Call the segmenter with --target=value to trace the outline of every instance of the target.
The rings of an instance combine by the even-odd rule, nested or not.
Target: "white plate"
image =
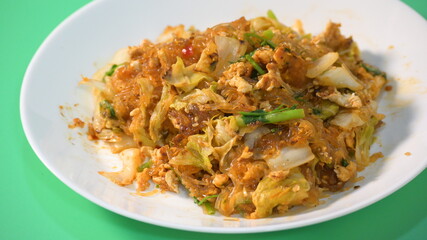
[[[425,65],[427,30],[427,22],[403,3],[394,0],[370,1],[281,1],[277,0],[259,1],[230,0],[210,1],[150,1],[128,0],[124,1],[94,1],[75,13],[54,30],[38,50],[27,70],[21,92],[21,116],[24,129],[31,146],[42,161],[55,175],[76,192],[97,204],[119,214],[148,223],[185,230],[221,233],[260,232],[294,228],[321,222],[356,211],[385,197],[404,185],[425,169],[427,162],[427,147],[424,139],[427,134],[427,109],[424,105],[427,101],[427,69]],[[301,19],[307,32],[320,33],[330,19],[341,23],[344,34],[351,35],[359,43],[364,59],[386,71],[392,80],[393,91],[383,94],[379,111],[387,115],[385,127],[380,130],[379,139],[372,152],[381,151],[387,156],[360,174],[366,178],[359,182],[360,188],[335,195],[329,198],[320,206],[295,213],[291,216],[252,220],[240,219],[234,222],[217,214],[213,216],[205,215],[186,194],[158,194],[152,197],[140,197],[132,195],[133,187],[124,188],[117,186],[98,174],[98,171],[120,166],[118,161],[111,160],[111,154],[99,153],[97,146],[77,133],[85,131],[66,127],[73,117],[79,117],[86,121],[90,119],[92,109],[90,91],[78,86],[81,75],[90,76],[112,56],[115,51],[125,46],[138,44],[144,38],[155,39],[165,26],[178,24],[193,25],[202,30],[215,24],[236,19],[243,15],[249,18],[265,14],[268,9],[273,9],[280,20],[288,25],[292,25],[295,19]],[[66,107],[59,111],[59,105]]]

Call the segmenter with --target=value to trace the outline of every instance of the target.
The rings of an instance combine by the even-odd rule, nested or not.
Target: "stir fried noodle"
[[[162,191],[180,192],[184,189],[206,213],[212,214],[216,211],[224,215],[240,214],[247,218],[262,218],[285,212],[292,207],[300,205],[311,207],[318,205],[323,191],[341,191],[345,184],[354,180],[357,174],[382,154],[370,155],[369,150],[374,138],[375,129],[381,125],[384,115],[377,113],[376,99],[386,81],[386,74],[362,60],[357,45],[352,38],[340,34],[340,24],[330,22],[323,33],[313,36],[304,32],[299,21],[294,28],[282,25],[270,10],[267,16],[249,20],[242,18],[200,31],[192,27],[185,29],[183,25],[166,28],[155,43],[144,39],[139,46],[129,47],[118,52],[112,62],[96,73],[92,79],[84,77],[83,82],[93,85],[96,103],[93,119],[89,125],[89,138],[107,142],[113,153],[118,153],[123,163],[123,169],[117,172],[99,172],[118,185],[136,184],[138,193],[144,193],[152,184]]]

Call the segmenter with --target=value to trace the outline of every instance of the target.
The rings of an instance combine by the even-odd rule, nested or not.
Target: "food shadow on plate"
[[[404,83],[398,80],[397,76],[391,75],[386,71],[392,67],[387,65],[386,57],[398,58],[398,55],[380,55],[367,51],[362,51],[361,55],[365,62],[373,65],[386,72],[387,76],[387,82],[383,88],[378,98],[378,113],[386,115],[381,126],[377,129],[375,134],[377,136],[370,154],[380,151],[385,156],[366,168],[360,175],[369,174],[371,180],[381,176],[381,169],[384,165],[384,161],[386,161],[399,150],[399,146],[409,138],[414,131],[412,128],[412,123],[417,116],[414,98],[419,94],[415,85],[410,88],[414,91],[402,93],[401,89],[407,89],[409,83]]]

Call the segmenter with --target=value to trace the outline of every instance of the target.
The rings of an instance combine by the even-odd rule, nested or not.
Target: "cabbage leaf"
[[[237,124],[236,118],[232,116],[228,116],[230,117],[225,117],[212,121],[215,125],[215,132],[214,141],[218,147],[219,146],[224,145],[237,135],[238,129],[239,131],[239,127]]]
[[[139,108],[131,111],[132,121],[130,125],[129,130],[133,135],[133,139],[134,138],[136,142],[140,142],[145,146],[149,146],[154,147],[155,143],[151,139],[149,134],[147,130],[149,118],[146,110],[150,103],[153,93],[154,88],[149,79],[145,78],[137,78],[137,82],[140,88],[140,104]]]
[[[358,170],[359,171],[363,170],[364,168],[370,164],[370,147],[374,140],[375,125],[376,126],[378,122],[378,120],[376,117],[372,117],[360,130],[361,131],[356,132],[356,138],[355,159],[357,164]]]
[[[338,53],[334,52],[329,52],[321,57],[314,61],[312,65],[307,71],[306,76],[310,78],[314,78],[318,76],[324,72],[328,69],[337,61],[339,57]]]
[[[234,38],[222,36],[215,36],[215,44],[217,45],[218,57],[218,61],[213,75],[220,76],[223,72],[230,64],[230,62],[233,62],[239,59],[243,55],[245,54],[247,47],[245,44]]]
[[[167,81],[174,86],[179,89],[183,90],[184,92],[188,92],[195,88],[200,82],[204,79],[211,81],[213,79],[204,73],[194,71],[194,66],[196,65],[190,65],[192,66],[185,67],[183,60],[179,57],[177,57],[177,62],[173,65],[172,66],[172,71],[171,76],[167,78]]]
[[[169,162],[176,165],[190,165],[198,167],[206,171],[211,174],[214,174],[211,163],[209,157],[214,151],[214,149],[211,145],[213,134],[212,129],[208,126],[204,134],[192,135],[188,137],[188,142],[184,150],[181,151],[178,155],[173,157]]]
[[[317,77],[317,81],[318,85],[325,86],[330,86],[338,88],[346,88],[350,89],[354,91],[362,90],[364,88],[363,86],[357,78],[351,72],[345,65],[340,66],[342,67],[332,67]]]
[[[268,159],[266,161],[272,171],[290,169],[299,166],[308,162],[314,159],[315,157],[311,149],[308,145],[298,147],[292,146],[287,146],[281,149],[279,154],[276,157]]]
[[[170,106],[174,100],[175,94],[171,91],[171,87],[168,83],[163,86],[161,98],[157,104],[150,118],[149,125],[149,133],[152,141],[155,143],[159,145],[160,144],[159,139],[160,141],[160,132],[161,126],[165,119]]]
[[[183,96],[178,96],[175,100],[170,107],[179,110],[186,108],[190,105],[194,104],[199,105],[200,110],[203,110],[204,105],[207,105],[207,103],[214,103],[218,109],[224,108],[229,109],[235,107],[230,104],[220,95],[215,92],[215,85],[212,83],[211,87],[202,89],[195,89]]]
[[[308,182],[298,170],[293,170],[286,177],[286,174],[281,174],[285,176],[274,176],[271,174],[263,178],[259,183],[256,189],[252,195],[252,200],[256,208],[255,212],[251,214],[251,218],[261,218],[266,217],[272,214],[273,208],[279,205],[285,205],[290,206],[300,204],[308,197],[308,191],[310,190],[310,186]]]
[[[135,178],[137,173],[137,167],[141,164],[140,151],[138,148],[130,148],[123,151],[119,154],[121,161],[122,159],[123,165],[122,170],[117,172],[106,172],[102,171],[98,173],[109,179],[113,182],[119,185],[123,186],[131,184]]]

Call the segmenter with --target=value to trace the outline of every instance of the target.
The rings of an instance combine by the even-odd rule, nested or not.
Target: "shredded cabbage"
[[[160,131],[161,127],[169,108],[172,103],[174,99],[175,94],[171,91],[171,88],[169,84],[165,84],[163,87],[160,101],[157,104],[150,118],[149,127],[149,131],[152,141],[159,145],[161,145],[160,138],[161,136]]]
[[[252,149],[257,141],[264,135],[271,132],[270,129],[264,126],[260,126],[251,132],[246,134],[245,133],[244,140],[245,145]]]
[[[207,103],[225,104],[227,104],[226,100],[220,95],[216,93],[215,93],[213,85],[209,88],[199,89],[195,89],[188,93],[188,94],[177,97],[170,107],[176,109],[176,110],[180,110],[185,108],[192,104],[196,104],[202,106]]]
[[[195,88],[199,83],[201,81],[204,79],[211,81],[212,79],[209,75],[200,72],[196,72],[193,70],[195,66],[196,65],[190,65],[192,66],[185,67],[183,60],[179,57],[177,57],[177,61],[176,62],[172,67],[172,71],[171,75],[167,80],[169,83],[185,92],[188,92]]]
[[[296,147],[294,146],[288,146],[281,149],[278,156],[266,160],[269,166],[272,171],[285,170],[293,168],[299,166],[312,160],[316,157],[313,154],[310,147],[307,145],[305,146]]]
[[[215,134],[214,139],[215,143],[219,146],[223,145],[227,142],[228,142],[237,135],[237,130],[238,132],[239,128],[235,119],[236,118],[229,116],[231,117],[225,117],[212,121],[215,125]]]
[[[251,214],[251,218],[262,218],[271,215],[274,207],[280,205],[293,206],[291,205],[301,204],[304,199],[308,197],[308,192],[310,189],[310,184],[299,171],[293,171],[288,175],[284,172],[278,172],[272,173],[261,180],[252,195],[252,200],[256,208],[255,212]]]
[[[137,148],[130,148],[123,151],[119,154],[121,161],[122,159],[123,165],[122,170],[117,172],[103,172],[105,171],[98,172],[105,177],[106,177],[115,183],[122,186],[127,185],[132,183],[135,178],[136,172],[137,174],[137,169],[141,162],[140,153],[139,149]]]
[[[214,72],[214,75],[218,76],[222,74],[225,69],[229,66],[231,62],[238,60],[241,56],[245,54],[247,48],[245,44],[241,42],[237,39],[223,36],[215,36],[215,44],[217,45],[218,57],[218,62],[216,66],[216,68]]]
[[[213,137],[211,128],[207,126],[205,134],[192,135],[188,138],[188,142],[184,150],[180,152],[177,156],[173,157],[169,162],[176,165],[190,165],[198,167],[206,171],[211,174],[214,174],[210,160],[209,156],[214,152],[214,148],[210,145]]]
[[[360,90],[364,88],[363,87],[357,78],[352,74],[350,70],[343,65],[341,66],[343,67],[333,67],[328,70],[322,74],[318,76],[317,75],[318,84],[324,86],[332,86],[338,88],[348,88],[354,91]]]
[[[340,127],[344,129],[350,130],[355,127],[361,126],[361,125],[365,124],[365,123],[359,115],[359,112],[355,111],[352,111],[348,112],[341,112],[336,115],[330,122],[330,123]]]
[[[323,120],[325,120],[337,114],[339,110],[339,106],[338,105],[326,100],[321,102],[318,107],[313,109],[313,113]]]
[[[360,171],[370,164],[370,147],[374,141],[374,137],[375,127],[378,123],[378,119],[376,117],[372,117],[360,130],[361,131],[356,132],[356,138],[355,159],[357,164],[357,168],[359,172]]]
[[[307,72],[306,76],[310,78],[314,78],[318,76],[328,69],[330,67],[337,61],[339,57],[338,53],[334,52],[329,52],[313,62],[312,67],[310,67],[307,71]]]
[[[137,78],[137,82],[140,88],[140,96],[141,94],[140,104],[139,108],[133,110],[130,114],[133,118],[129,130],[133,135],[136,142],[139,142],[146,146],[154,147],[155,144],[151,138],[147,130],[149,118],[147,115],[147,108],[150,104],[154,89],[153,85],[150,83],[149,79],[145,78]]]

